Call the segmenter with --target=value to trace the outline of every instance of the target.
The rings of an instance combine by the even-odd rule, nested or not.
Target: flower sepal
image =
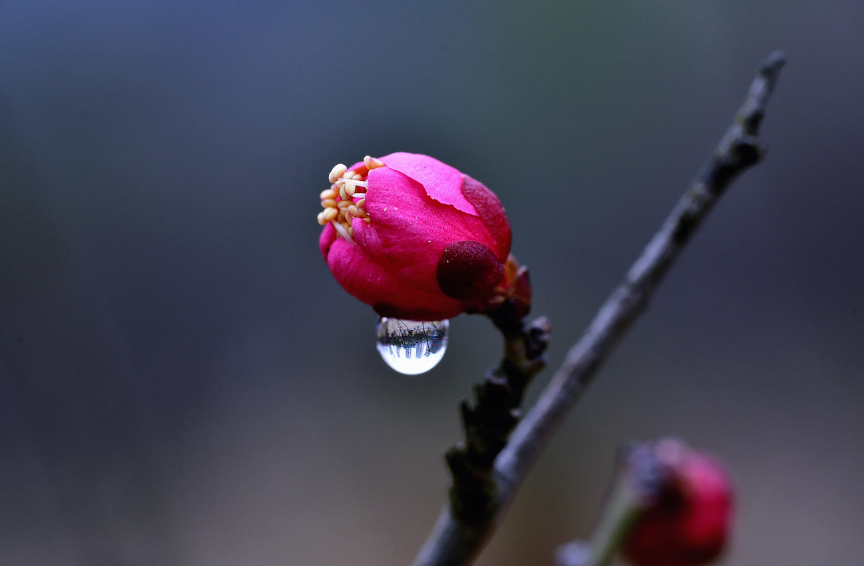
[[[491,315],[499,309],[507,305],[512,309],[514,318],[521,320],[525,318],[531,309],[532,291],[529,273],[527,266],[520,265],[514,255],[510,254],[505,265],[504,276],[500,283],[494,288],[492,294],[486,302],[482,310],[485,314]]]

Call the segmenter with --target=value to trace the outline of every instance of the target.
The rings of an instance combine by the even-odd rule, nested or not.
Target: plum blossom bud
[[[733,492],[729,478],[717,460],[705,453],[693,450],[676,440],[664,439],[654,444],[639,446],[630,453],[628,461],[631,472],[641,479],[645,499],[642,508],[623,545],[623,552],[626,559],[636,566],[697,566],[708,563],[718,557],[724,548],[730,531],[733,508]]]
[[[482,184],[457,170],[428,156],[408,153],[395,153],[378,158],[367,157],[349,168],[338,164],[330,173],[331,188],[321,193],[322,210],[317,219],[324,228],[319,241],[320,249],[333,275],[346,291],[370,306],[382,316],[423,321],[448,319],[460,313],[487,310],[527,285],[527,274],[508,263],[511,240],[509,221],[498,198]]]

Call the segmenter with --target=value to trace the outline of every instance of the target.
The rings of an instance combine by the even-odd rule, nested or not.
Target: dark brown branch
[[[762,65],[739,111],[711,157],[627,274],[623,282],[603,304],[581,339],[573,347],[536,404],[515,429],[495,460],[492,476],[483,479],[481,501],[484,507],[479,516],[468,519],[459,506],[477,493],[464,493],[455,488],[451,495],[451,504],[444,508],[432,533],[414,561],[414,566],[457,566],[470,563],[499,523],[506,509],[532,465],[569,410],[577,402],[603,363],[647,304],[660,281],[699,225],[725,190],[738,175],[758,162],[763,154],[757,135],[769,99],[785,60],[782,52],[774,52]]]
[[[522,323],[511,303],[507,303],[489,315],[505,337],[504,357],[498,368],[488,371],[482,383],[474,386],[474,403],[463,401],[460,408],[466,440],[452,447],[444,455],[454,480],[450,492],[450,503],[453,514],[464,524],[479,525],[493,518],[497,511],[496,481],[494,470],[495,459],[506,445],[511,433],[521,417],[520,409],[525,391],[530,382],[545,366],[550,327],[546,317],[540,317],[527,326]]]

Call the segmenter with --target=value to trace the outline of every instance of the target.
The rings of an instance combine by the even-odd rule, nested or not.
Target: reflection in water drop
[[[386,363],[397,372],[409,375],[420,374],[430,370],[440,362],[446,350],[449,325],[449,320],[424,322],[381,317],[376,325],[377,337],[377,349]]]

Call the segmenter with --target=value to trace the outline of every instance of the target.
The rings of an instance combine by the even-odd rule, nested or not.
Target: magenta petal
[[[354,233],[354,239],[362,248],[367,255],[371,256],[374,261],[381,263],[380,259],[386,259],[383,250],[383,244],[378,233],[371,225],[367,224],[360,218],[354,218],[352,221],[352,226]]]
[[[355,218],[352,222],[352,226],[354,233],[354,239],[361,248],[364,254],[374,262],[384,267],[393,273],[398,273],[400,266],[394,262],[386,255],[384,245],[381,239],[380,235],[375,226],[368,225],[361,218]]]
[[[388,167],[405,175],[421,184],[429,196],[441,203],[453,206],[460,211],[476,217],[478,214],[473,204],[466,199],[462,192],[462,172],[431,157],[423,155],[400,152],[385,156],[379,159]]]
[[[337,237],[337,233],[332,224],[329,223],[325,225],[319,238],[319,248],[326,261],[328,254],[329,248]]]
[[[399,276],[411,285],[428,293],[440,292],[436,277],[437,262],[445,248],[454,241],[471,240],[480,242],[497,251],[498,246],[479,217],[463,213],[451,206],[443,204],[430,197],[419,183],[388,167],[371,170],[369,177],[369,189],[364,207],[372,219],[371,229],[375,231],[381,252],[393,263],[400,266]]]
[[[512,240],[510,225],[503,206],[497,196],[484,185],[467,175],[464,175],[462,191],[467,200],[473,204],[478,212],[481,219],[488,230],[495,240],[496,246],[492,249],[496,250],[498,259],[502,262],[506,261],[510,251]]]
[[[429,294],[414,288],[398,278],[395,274],[374,262],[364,254],[359,245],[349,243],[341,238],[336,238],[329,247],[327,262],[335,278],[345,290],[363,302],[372,306],[382,315],[395,316],[416,320],[439,320],[455,316],[461,312],[462,304],[458,301],[440,294]]]

